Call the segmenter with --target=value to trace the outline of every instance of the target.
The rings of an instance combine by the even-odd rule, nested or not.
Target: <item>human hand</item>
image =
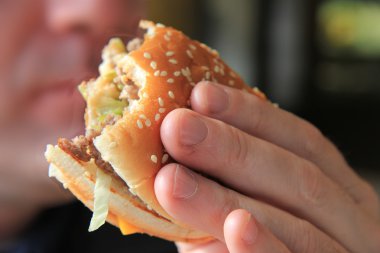
[[[157,197],[162,206],[176,219],[209,233],[215,237],[216,241],[203,245],[190,245],[179,244],[180,252],[227,252],[227,247],[232,252],[244,252],[266,250],[269,244],[274,252],[378,252],[380,248],[380,207],[378,198],[371,186],[354,173],[338,150],[311,124],[250,94],[223,86],[207,83],[200,83],[193,90],[191,100],[193,111],[182,109],[175,110],[166,117],[161,128],[161,136],[166,149],[176,161],[202,174],[197,173],[178,165],[172,164],[165,166],[157,175],[155,187]],[[237,209],[246,209],[253,217],[254,223],[252,231],[257,231],[256,241],[251,244],[243,244],[239,233],[232,233],[234,224],[238,232],[244,227],[242,211],[233,211]],[[211,180],[201,175],[208,175],[216,180]]]

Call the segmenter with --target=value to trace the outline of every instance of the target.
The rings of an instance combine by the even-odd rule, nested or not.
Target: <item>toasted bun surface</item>
[[[110,164],[119,178],[112,181],[112,196],[109,204],[110,210],[107,220],[117,226],[120,218],[137,227],[143,232],[169,240],[198,242],[211,239],[209,235],[191,229],[170,217],[159,204],[154,193],[154,179],[161,167],[170,162],[170,157],[166,154],[160,138],[160,127],[163,119],[171,111],[177,108],[190,108],[189,98],[193,87],[202,80],[216,82],[249,92],[265,99],[264,95],[256,89],[250,89],[238,75],[220,59],[218,53],[205,45],[190,39],[180,32],[174,29],[142,20],[141,26],[147,30],[142,44],[129,53],[107,49],[112,52],[103,54],[103,66],[116,70],[117,78],[129,80],[138,90],[138,98],[128,100],[128,105],[124,110],[122,116],[113,123],[103,127],[101,133],[92,140],[104,161]],[[80,161],[71,154],[57,146],[49,146],[46,155],[48,160],[57,172],[55,176],[73,192],[75,196],[91,209],[93,209],[93,191],[97,165],[92,161]],[[114,84],[102,76],[101,70],[101,77],[86,84],[86,96],[87,106],[85,119],[87,131],[91,130],[97,116],[96,106],[105,94],[114,94]]]
[[[170,218],[157,202],[154,192],[154,178],[158,171],[166,162],[164,148],[160,139],[160,128],[163,118],[171,111],[177,108],[190,108],[189,101],[191,91],[195,84],[203,80],[208,80],[253,92],[251,88],[245,84],[241,78],[221,60],[216,52],[203,44],[188,38],[183,33],[172,28],[158,27],[148,21],[143,23],[148,29],[144,42],[140,48],[132,52],[124,58],[120,65],[126,73],[130,73],[130,78],[141,87],[139,93],[140,99],[134,108],[113,126],[106,127],[100,136],[95,139],[95,145],[102,155],[103,159],[111,164],[116,172],[142,200],[163,216]]]

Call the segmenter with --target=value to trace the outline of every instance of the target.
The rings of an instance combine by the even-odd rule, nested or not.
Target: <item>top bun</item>
[[[201,43],[190,39],[181,32],[177,30],[147,21],[142,21],[140,25],[147,30],[142,45],[122,58],[116,65],[139,89],[138,94],[139,99],[130,105],[129,113],[125,113],[122,118],[114,125],[105,127],[101,135],[95,138],[94,144],[101,154],[103,159],[111,164],[116,173],[127,183],[131,190],[151,208],[166,218],[171,219],[158,203],[154,193],[154,179],[160,168],[169,161],[160,138],[160,128],[163,118],[171,111],[177,108],[190,108],[189,98],[193,88],[199,81],[212,81],[249,92],[257,93],[244,83],[237,73],[223,62],[216,51]]]

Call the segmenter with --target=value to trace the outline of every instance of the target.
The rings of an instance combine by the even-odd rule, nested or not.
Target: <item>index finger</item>
[[[263,139],[288,150],[303,158],[307,159],[315,164],[328,176],[349,192],[355,201],[360,202],[367,197],[366,184],[359,177],[347,164],[344,158],[334,145],[326,138],[322,134],[318,129],[308,122],[284,110],[275,107],[266,101],[251,94],[235,89],[209,82],[202,82],[194,87],[191,98],[191,103],[193,110],[210,117],[221,120],[259,138]]]

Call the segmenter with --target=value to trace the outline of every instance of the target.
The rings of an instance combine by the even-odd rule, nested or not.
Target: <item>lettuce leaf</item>
[[[124,108],[128,106],[128,102],[123,100],[120,100],[109,97],[102,97],[99,103],[98,113],[101,114],[107,114],[117,111],[121,114],[119,115],[121,115]]]
[[[94,194],[94,206],[93,213],[90,224],[89,229],[89,233],[96,230],[105,223],[108,213],[109,198],[111,193],[110,189],[112,180],[112,177],[108,175],[99,168],[97,171],[97,177],[95,185]]]

